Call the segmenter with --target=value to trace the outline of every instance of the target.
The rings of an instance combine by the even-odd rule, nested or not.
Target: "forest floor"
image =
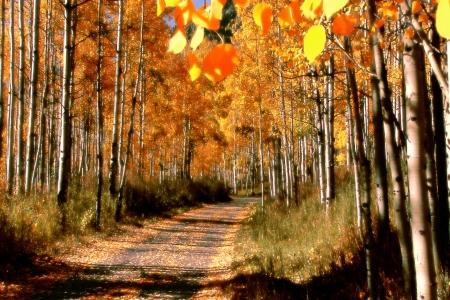
[[[233,297],[223,288],[233,276],[231,268],[233,248],[236,235],[244,219],[248,216],[251,205],[257,202],[258,198],[235,198],[231,202],[205,206],[156,223],[146,222],[140,226],[129,224],[122,224],[113,232],[93,237],[87,242],[80,243],[74,242],[75,246],[64,249],[57,255],[41,255],[25,259],[19,269],[10,265],[0,278],[0,299],[69,299],[79,298],[88,299],[110,299],[114,298],[129,299],[141,298],[162,299],[226,299]]]

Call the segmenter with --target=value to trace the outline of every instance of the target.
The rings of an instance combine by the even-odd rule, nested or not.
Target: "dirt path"
[[[124,299],[146,298],[155,299],[221,299],[226,297],[216,285],[231,277],[230,266],[234,239],[241,223],[248,214],[248,206],[259,200],[255,198],[238,198],[231,202],[206,206],[180,215],[173,218],[140,228],[131,238],[121,234],[118,238],[91,244],[87,249],[76,251],[62,258],[61,268],[66,268],[70,276],[64,276],[58,280],[47,276],[37,276],[29,278],[29,281],[41,281],[42,285],[35,283],[32,294],[22,295],[34,299],[72,299],[76,298],[93,299],[119,298]]]

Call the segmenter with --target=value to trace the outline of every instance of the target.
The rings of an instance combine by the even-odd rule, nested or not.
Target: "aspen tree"
[[[119,138],[119,134],[118,130],[119,124],[120,102],[121,96],[121,83],[122,69],[121,65],[122,61],[122,27],[124,10],[123,5],[123,0],[118,1],[119,8],[119,12],[117,30],[116,57],[115,87],[114,98],[114,107],[113,124],[111,142],[111,152],[110,165],[109,178],[110,182],[109,189],[112,199],[116,199],[117,195],[117,186],[119,167],[119,144],[118,146]]]
[[[18,96],[19,104],[18,110],[17,141],[17,147],[16,166],[17,180],[19,192],[24,192],[24,156],[23,158],[24,146],[23,134],[24,118],[25,94],[25,32],[24,25],[25,27],[24,16],[24,0],[18,0],[19,8],[19,87],[18,85],[19,93],[19,98]]]
[[[4,113],[4,95],[3,91],[4,61],[5,39],[5,0],[1,0],[0,23],[1,21],[0,34],[0,90],[0,159],[3,155],[3,135],[4,125],[3,127],[4,119],[3,117]]]
[[[7,161],[7,172],[8,194],[11,195],[13,194],[14,182],[14,134],[15,112],[15,81],[14,83],[15,75],[15,1],[11,1],[10,4],[10,72],[9,76],[10,78],[10,82],[8,118],[8,138]]]
[[[36,115],[36,108],[37,92],[39,76],[39,53],[40,55],[39,46],[39,42],[40,32],[39,28],[40,24],[40,14],[41,0],[34,0],[33,17],[33,45],[31,73],[31,82],[29,112],[29,116],[27,140],[27,146],[25,176],[25,194],[28,195],[30,191],[30,187],[32,183],[31,179],[33,162],[34,148],[34,127]]]
[[[411,214],[411,223],[413,247],[415,261],[416,279],[417,297],[423,299],[437,299],[437,292],[436,277],[433,260],[431,229],[428,219],[430,215],[430,211],[426,186],[426,174],[424,170],[426,165],[425,156],[425,116],[424,112],[425,98],[425,92],[423,85],[425,73],[424,54],[416,35],[409,38],[405,36],[403,41],[404,45],[403,56],[403,61],[405,88],[406,114],[407,125],[406,130],[407,137],[406,141],[407,147],[407,165],[409,189],[409,194]],[[403,12],[408,19],[411,19],[411,8],[406,5],[402,5]]]

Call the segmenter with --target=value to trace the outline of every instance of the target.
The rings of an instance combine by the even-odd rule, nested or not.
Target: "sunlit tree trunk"
[[[23,134],[24,118],[25,94],[25,40],[24,25],[25,27],[24,18],[24,0],[18,0],[19,8],[19,87],[18,85],[19,93],[19,101],[18,114],[17,145],[17,156],[16,158],[17,162],[16,166],[17,170],[17,180],[19,191],[22,192],[24,191],[24,156],[23,158],[24,146]]]
[[[424,169],[426,165],[425,156],[425,121],[424,108],[425,92],[423,88],[425,67],[423,59],[423,52],[417,40],[404,38],[403,62],[405,87],[406,112],[407,126],[406,130],[407,136],[407,165],[411,214],[411,220],[413,247],[415,262],[417,293],[417,297],[423,299],[437,299],[436,278],[433,261],[431,229],[428,220],[430,213],[426,187],[426,175]],[[404,11],[408,15],[411,11]]]
[[[384,132],[384,138],[389,161],[396,219],[397,231],[401,253],[403,273],[405,284],[405,291],[408,299],[415,299],[415,282],[414,263],[412,253],[412,241],[410,235],[410,227],[407,212],[406,195],[403,174],[401,168],[401,150],[396,141],[396,131],[394,125],[396,117],[393,110],[391,99],[391,95],[387,79],[387,72],[382,50],[379,46],[378,35],[380,34],[377,29],[377,33],[372,36],[372,51],[374,58],[374,63],[373,67],[374,71],[377,76],[372,78],[372,90],[373,98],[379,99],[381,107],[376,107],[374,102],[374,109],[381,109]],[[371,24],[375,21],[375,1],[371,0],[369,3],[369,15]],[[379,204],[379,214],[383,211],[380,207],[380,204],[385,205],[382,203]],[[382,222],[383,216],[379,216],[378,220]],[[386,227],[390,223],[386,220]],[[380,197],[376,196],[379,202]],[[380,223],[380,229],[383,229]]]
[[[122,34],[123,12],[123,0],[118,0],[119,10],[119,17],[117,34],[116,55],[116,63],[115,84],[114,107],[113,125],[111,143],[110,173],[109,174],[110,184],[109,188],[110,194],[113,199],[116,199],[117,195],[117,186],[119,166],[119,149],[118,145],[119,135],[118,129],[119,121],[119,115],[121,95],[121,80],[122,70],[121,66],[122,58]]]
[[[346,78],[346,89],[347,87],[346,95],[346,99],[348,119],[349,124],[347,130],[349,145],[348,149],[352,158],[353,169],[354,171],[355,197],[356,203],[357,225],[360,236],[362,237],[362,230],[361,203],[360,179],[360,175],[356,152],[354,143],[355,139],[353,129],[354,131],[354,125],[352,113],[352,108],[350,98],[351,98],[348,75]]]
[[[0,23],[1,21],[0,34],[0,158],[3,157],[3,135],[4,125],[3,127],[4,120],[3,115],[4,117],[4,95],[3,90],[4,86],[3,82],[4,70],[4,61],[5,39],[5,0],[1,0]]]
[[[73,8],[71,0],[65,0],[64,5],[64,14],[65,18],[64,29],[64,41],[63,64],[63,79],[61,128],[60,147],[57,188],[57,196],[58,204],[61,214],[61,226],[63,231],[65,231],[66,227],[67,208],[66,208],[70,171],[70,158],[71,136],[70,113],[71,91],[71,77],[72,51],[71,47],[72,27],[72,12]]]
[[[132,103],[130,121],[130,125],[127,137],[127,141],[125,153],[124,163],[121,169],[121,174],[119,190],[117,203],[115,217],[116,222],[119,222],[121,219],[121,213],[125,182],[126,182],[127,167],[130,154],[131,150],[131,145],[132,137],[134,129],[134,122],[135,110],[137,99],[137,95],[140,86],[142,87],[143,82],[142,77],[143,71],[142,62],[142,58],[144,50],[143,41],[144,14],[145,11],[144,8],[145,1],[141,1],[140,41],[139,46],[139,55],[137,76],[132,97]]]
[[[327,80],[326,89],[327,91],[324,105],[325,105],[324,123],[325,141],[325,167],[326,189],[326,208],[328,212],[330,203],[335,197],[334,167],[334,98],[334,58],[335,57],[331,56],[327,72]]]
[[[15,118],[14,120],[15,112],[15,85],[14,81],[15,73],[15,30],[14,26],[15,22],[15,1],[11,1],[10,4],[10,70],[10,89],[8,117],[8,138],[7,161],[7,174],[8,194],[12,196],[14,185],[14,128]]]
[[[31,178],[33,162],[34,148],[34,127],[36,111],[36,103],[37,95],[39,63],[39,46],[40,28],[39,30],[40,22],[40,0],[34,0],[33,17],[33,50],[32,55],[31,78],[30,103],[29,106],[29,120],[28,125],[27,146],[26,163],[25,182],[25,194],[29,194],[31,183]]]
[[[320,199],[322,206],[326,209],[328,206],[326,194],[326,182],[325,159],[325,140],[324,123],[323,104],[320,97],[318,84],[320,83],[317,79],[318,75],[315,69],[311,75],[313,77],[314,77],[312,89],[313,89],[313,96],[315,101],[316,107],[316,125],[317,139],[318,169],[320,192]]]

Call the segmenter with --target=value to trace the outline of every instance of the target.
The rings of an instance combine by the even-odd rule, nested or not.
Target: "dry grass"
[[[365,277],[364,249],[356,227],[356,215],[354,190],[350,174],[342,171],[337,174],[337,197],[327,215],[320,203],[317,188],[307,184],[301,186],[301,205],[286,208],[284,203],[274,200],[269,200],[263,212],[259,206],[254,208],[249,219],[241,230],[235,249],[234,262],[235,280],[224,286],[233,295],[232,299],[367,299],[368,295]],[[379,252],[378,261],[379,286],[380,292],[386,299],[403,299],[403,292],[401,274],[401,263],[397,240],[394,234],[388,243],[387,252]]]

